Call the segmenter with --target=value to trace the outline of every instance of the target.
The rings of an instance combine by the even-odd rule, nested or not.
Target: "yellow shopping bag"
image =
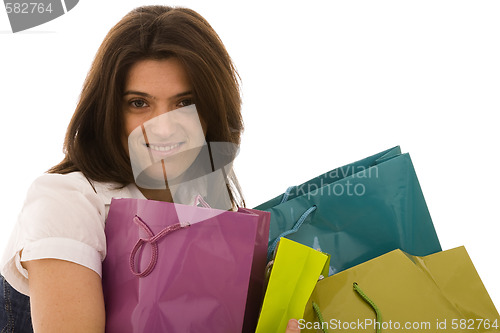
[[[334,275],[318,282],[307,304],[303,318],[298,321],[303,332],[414,332],[499,332],[500,318],[464,247],[459,247],[454,249],[422,257],[408,255],[400,250],[396,250]]]
[[[317,282],[319,277],[325,268],[328,269],[327,261],[329,257],[322,253],[311,248],[288,239],[282,238],[278,246],[266,291],[257,327],[256,333],[285,332],[287,323],[290,318],[300,318],[304,312],[305,306]]]

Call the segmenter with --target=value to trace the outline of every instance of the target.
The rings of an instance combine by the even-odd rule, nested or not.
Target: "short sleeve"
[[[65,175],[57,174],[46,174],[36,179],[28,191],[25,202],[16,224],[4,257],[2,274],[13,287],[22,293],[29,295],[27,271],[22,267],[21,262],[46,258],[65,260],[79,264],[93,270],[100,275],[102,263],[106,255],[106,242],[104,230],[105,222],[105,205],[86,178],[79,171]]]

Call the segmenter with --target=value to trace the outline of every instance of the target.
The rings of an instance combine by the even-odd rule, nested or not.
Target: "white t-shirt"
[[[107,183],[89,182],[80,171],[63,175],[59,174],[45,174],[36,179],[31,186],[1,262],[1,273],[8,282],[18,291],[29,296],[28,279],[28,272],[22,267],[21,262],[48,258],[65,260],[85,266],[93,270],[102,276],[102,262],[106,255],[106,240],[104,231],[105,223],[110,203],[112,198],[145,198],[134,183],[120,189],[118,184]]]

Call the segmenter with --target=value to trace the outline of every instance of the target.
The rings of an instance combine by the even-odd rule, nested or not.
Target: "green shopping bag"
[[[499,332],[500,318],[464,247],[459,247],[454,249],[422,257],[408,255],[400,250],[396,250],[326,278],[318,282],[308,302],[303,317],[299,322],[302,332],[393,332]]]
[[[269,254],[273,251],[278,240],[283,236],[331,255],[330,275],[338,272],[399,248],[411,254],[423,256],[440,251],[441,247],[430,216],[409,154],[401,154],[399,146],[330,171],[298,186],[291,187],[283,194],[255,208],[271,212]]]
[[[328,259],[327,255],[308,247],[290,240],[283,238],[279,243],[269,279],[262,307],[257,326],[256,333],[285,332],[288,320],[291,318],[300,318],[304,312],[305,306],[317,282]]]

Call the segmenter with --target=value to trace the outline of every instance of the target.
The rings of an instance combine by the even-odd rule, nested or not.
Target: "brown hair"
[[[129,157],[122,143],[124,132],[124,122],[122,112],[122,97],[127,73],[133,64],[144,59],[162,59],[174,56],[183,64],[192,86],[198,112],[207,125],[206,142],[229,142],[239,145],[243,126],[238,76],[233,63],[219,37],[206,20],[193,10],[163,6],[145,6],[134,9],[129,13],[109,31],[98,51],[84,83],[80,99],[67,131],[64,144],[65,158],[47,172],[63,174],[79,170],[89,179],[102,182],[115,182],[124,186],[134,181]],[[234,205],[245,205],[236,176],[232,173],[229,177],[231,199]]]

